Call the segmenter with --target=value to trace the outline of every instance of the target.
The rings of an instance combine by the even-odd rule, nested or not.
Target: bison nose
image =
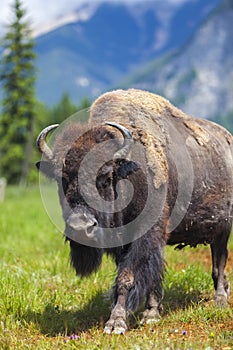
[[[86,236],[89,238],[93,238],[98,227],[98,223],[94,216],[89,216],[85,214],[73,213],[72,213],[67,220],[67,223],[69,227],[76,231],[80,231],[85,232]]]

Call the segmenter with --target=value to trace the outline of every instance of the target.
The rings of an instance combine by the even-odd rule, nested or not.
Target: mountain
[[[58,101],[64,92],[68,92],[75,103],[85,96],[92,98],[111,88],[135,70],[155,58],[173,49],[177,49],[187,41],[197,29],[201,22],[221,0],[190,0],[183,3],[158,0],[160,1],[142,1],[138,3],[108,2],[90,3],[79,8],[72,15],[72,21],[36,37],[37,67],[38,74],[37,87],[37,94],[40,100],[50,105]]]
[[[165,96],[185,111],[191,114],[216,120],[223,118],[222,123],[227,124],[226,116],[233,116],[233,33],[232,29],[233,17],[233,0],[224,0],[211,14],[202,24],[186,44],[181,49],[163,57],[158,60],[153,60],[145,66],[138,70],[124,82],[124,86],[132,86],[146,89],[160,93]],[[231,120],[231,129],[233,124]]]

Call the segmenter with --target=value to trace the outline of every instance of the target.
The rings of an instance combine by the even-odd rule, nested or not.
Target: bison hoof
[[[140,324],[148,324],[155,323],[159,322],[160,318],[161,318],[159,312],[157,308],[150,308],[152,309],[147,309],[143,312],[143,316],[140,322]]]
[[[104,333],[107,334],[124,334],[126,332],[127,328],[127,326],[123,318],[118,318],[114,320],[112,319],[111,319],[107,322],[104,329]]]
[[[219,294],[221,295],[216,295],[215,298],[215,305],[219,307],[224,307],[228,306],[228,299],[226,294]]]

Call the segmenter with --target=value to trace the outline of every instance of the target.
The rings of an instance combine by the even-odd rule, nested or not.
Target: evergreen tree
[[[51,114],[50,118],[50,122],[53,123],[62,123],[65,119],[69,117],[77,111],[77,106],[75,106],[72,102],[68,93],[66,91],[62,96],[60,100],[58,102],[51,110],[50,114]]]
[[[50,109],[49,118],[50,123],[61,123],[66,119],[79,111],[89,108],[91,104],[88,98],[83,98],[78,105],[75,105],[71,100],[69,95],[66,91],[60,99],[57,104],[56,104]],[[79,121],[85,121],[83,119]]]
[[[90,107],[91,105],[91,101],[86,97],[84,97],[81,101],[78,107],[79,110],[86,109]]]
[[[0,175],[5,176],[10,183],[17,183],[26,184],[29,172],[32,154],[33,140],[33,129],[35,117],[35,92],[34,88],[35,78],[35,72],[34,61],[35,57],[34,48],[34,42],[30,34],[30,27],[25,18],[27,12],[22,7],[21,0],[14,0],[13,7],[14,18],[11,24],[7,28],[7,32],[3,40],[3,45],[4,51],[0,63],[0,78],[3,84],[3,98],[2,115],[0,121]]]

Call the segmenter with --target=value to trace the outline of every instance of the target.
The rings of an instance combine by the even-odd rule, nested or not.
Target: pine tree
[[[11,24],[7,27],[7,32],[3,40],[3,45],[4,51],[0,63],[0,78],[3,84],[2,115],[0,121],[0,176],[6,177],[8,182],[26,184],[31,161],[33,142],[33,128],[35,116],[35,91],[34,87],[35,81],[35,71],[34,62],[35,58],[34,47],[34,42],[31,36],[29,23],[25,20],[26,12],[22,7],[21,0],[14,0],[13,7],[14,18]]]
[[[77,106],[73,104],[68,93],[66,92],[65,91],[60,99],[57,104],[55,104],[51,110],[50,114],[51,114],[50,118],[50,122],[53,123],[62,123],[65,119],[69,117],[77,111]]]
[[[89,108],[91,104],[88,98],[83,98],[78,105],[75,105],[70,98],[69,94],[66,91],[62,96],[58,103],[53,106],[50,110],[50,123],[61,123],[66,119],[72,115],[73,115],[79,111]],[[79,115],[80,121],[86,121],[86,118],[85,120],[83,119],[88,117],[88,116],[87,112],[86,115],[81,116],[81,114]]]

